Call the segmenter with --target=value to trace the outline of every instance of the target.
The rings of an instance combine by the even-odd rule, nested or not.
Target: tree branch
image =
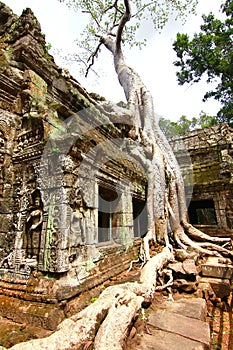
[[[97,25],[98,28],[101,28],[99,21],[97,19],[90,10],[86,10],[81,12],[84,13],[89,14],[94,21]]]
[[[100,43],[103,43],[108,50],[114,55],[115,53],[115,43],[112,38],[109,37],[111,36],[104,36],[106,37],[101,37],[100,39]]]
[[[97,47],[93,53],[91,55],[88,60],[88,62],[91,61],[91,62],[88,66],[86,70],[85,77],[87,77],[87,76],[89,72],[89,71],[94,64],[95,59],[98,55],[98,53],[102,44],[102,42],[100,41]]]
[[[133,16],[132,14],[132,18],[135,18],[136,17],[148,7],[154,4],[154,1],[151,2],[147,4],[145,4],[141,7],[143,8],[140,8]]]
[[[122,17],[118,28],[116,40],[116,54],[119,53],[121,53],[121,49],[122,35],[124,28],[127,22],[130,20],[131,16],[130,0],[124,0],[125,10],[125,12]]]

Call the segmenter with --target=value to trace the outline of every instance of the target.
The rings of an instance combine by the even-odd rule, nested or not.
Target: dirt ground
[[[220,303],[215,305],[211,304],[212,303],[208,304],[208,320],[210,325],[211,337],[211,345],[210,350],[233,350],[233,299],[232,294],[228,301],[228,306],[224,303]]]
[[[23,324],[17,323],[3,317],[0,317],[0,345],[9,348],[14,345],[21,342],[27,341],[31,339],[45,337],[51,334],[52,332],[41,328],[30,326]]]

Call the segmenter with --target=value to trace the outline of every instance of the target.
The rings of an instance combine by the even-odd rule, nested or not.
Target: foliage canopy
[[[87,24],[77,41],[79,48],[79,53],[75,58],[86,65],[87,72],[94,62],[94,60],[97,56],[101,45],[100,38],[108,36],[116,38],[120,22],[125,11],[125,0],[105,0],[101,1],[93,0],[58,0],[80,13],[81,12],[87,15]],[[177,18],[185,18],[188,12],[194,12],[197,4],[198,0],[155,0],[151,1],[145,0],[133,0],[128,2],[130,5],[131,19],[124,28],[122,35],[122,41],[124,45],[131,47],[136,46],[140,48],[146,44],[146,38],[139,34],[139,30],[145,21],[149,22],[154,29],[161,30],[168,20],[169,15],[173,15]]]
[[[201,32],[194,35],[193,39],[189,39],[188,34],[178,34],[173,46],[178,58],[173,64],[179,68],[177,75],[180,86],[186,83],[192,83],[199,82],[202,77],[206,77],[207,83],[214,82],[218,82],[215,90],[205,92],[204,101],[209,98],[212,97],[221,102],[222,107],[218,113],[217,118],[219,122],[227,121],[229,125],[233,125],[233,48],[233,0],[227,0],[221,8],[224,16],[224,20],[219,20],[211,13],[208,15],[203,15],[204,24],[200,26]]]
[[[181,135],[183,135],[193,130],[200,129],[201,129],[212,126],[218,123],[216,117],[210,116],[202,112],[198,118],[194,117],[190,120],[185,116],[181,116],[177,122],[173,121],[171,121],[168,119],[162,117],[159,121],[159,125],[161,129],[168,139]]]

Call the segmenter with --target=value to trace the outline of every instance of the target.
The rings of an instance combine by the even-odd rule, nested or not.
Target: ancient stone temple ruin
[[[0,312],[16,320],[25,316],[25,320],[53,330],[60,321],[83,307],[103,286],[105,282],[128,269],[131,260],[138,256],[139,239],[147,230],[147,212],[146,207],[147,175],[143,168],[130,156],[130,147],[135,141],[130,123],[116,121],[111,114],[103,111],[95,101],[104,99],[94,94],[89,94],[69,73],[58,67],[47,51],[45,39],[38,22],[29,8],[18,18],[7,6],[0,4],[0,208]],[[233,234],[232,157],[232,129],[225,125],[213,127],[207,131],[195,131],[182,139],[190,153],[194,168],[193,177],[189,174],[190,166],[183,162],[181,139],[171,141],[183,168],[186,182],[187,197],[191,202],[189,209],[190,218],[193,223],[214,234]],[[78,305],[74,298],[82,294],[83,299]]]
[[[127,149],[133,140],[128,137],[130,126],[113,123],[98,107],[95,100],[98,96],[88,94],[75,79],[56,65],[52,57],[48,54],[44,36],[41,32],[39,23],[29,8],[18,18],[8,7],[0,3],[0,144],[1,162],[0,185],[0,287],[3,294],[27,300],[53,302],[71,297],[85,289],[96,287],[128,268],[130,262],[138,250],[137,237],[145,233],[147,228],[146,209],[146,174],[138,163],[127,157]],[[64,274],[69,272],[70,282],[64,281]],[[34,278],[40,270],[40,279]]]
[[[193,131],[181,137],[175,138],[171,140],[171,144],[184,173],[187,198],[189,205],[188,209],[190,222],[194,225],[210,235],[225,236],[231,236],[233,232],[233,130],[226,123],[199,130]],[[184,157],[184,148],[190,156],[193,172],[188,172],[188,164]]]

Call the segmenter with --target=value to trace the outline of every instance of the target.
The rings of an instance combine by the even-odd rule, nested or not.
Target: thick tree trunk
[[[187,218],[187,211],[183,179],[180,169],[173,152],[167,140],[160,129],[155,116],[153,101],[151,94],[142,81],[138,74],[131,68],[127,66],[124,59],[119,38],[114,42],[109,36],[101,40],[113,55],[115,68],[120,83],[123,88],[133,118],[132,122],[135,129],[139,145],[132,152],[132,156],[142,164],[148,175],[148,190],[147,199],[148,221],[148,231],[146,236],[143,240],[146,259],[150,260],[148,241],[152,239],[167,246],[171,243],[169,235],[173,232],[175,243],[186,250],[189,246],[203,254],[220,256],[221,254],[227,256],[232,257],[232,253],[228,250],[221,247],[213,243],[223,243],[230,242],[230,239],[212,238],[199,231],[189,224]],[[192,241],[192,238],[202,242],[204,240],[212,243],[205,247]],[[146,151],[147,157],[142,156],[141,147]],[[129,13],[124,20],[123,25],[126,23],[126,19],[130,18]]]

